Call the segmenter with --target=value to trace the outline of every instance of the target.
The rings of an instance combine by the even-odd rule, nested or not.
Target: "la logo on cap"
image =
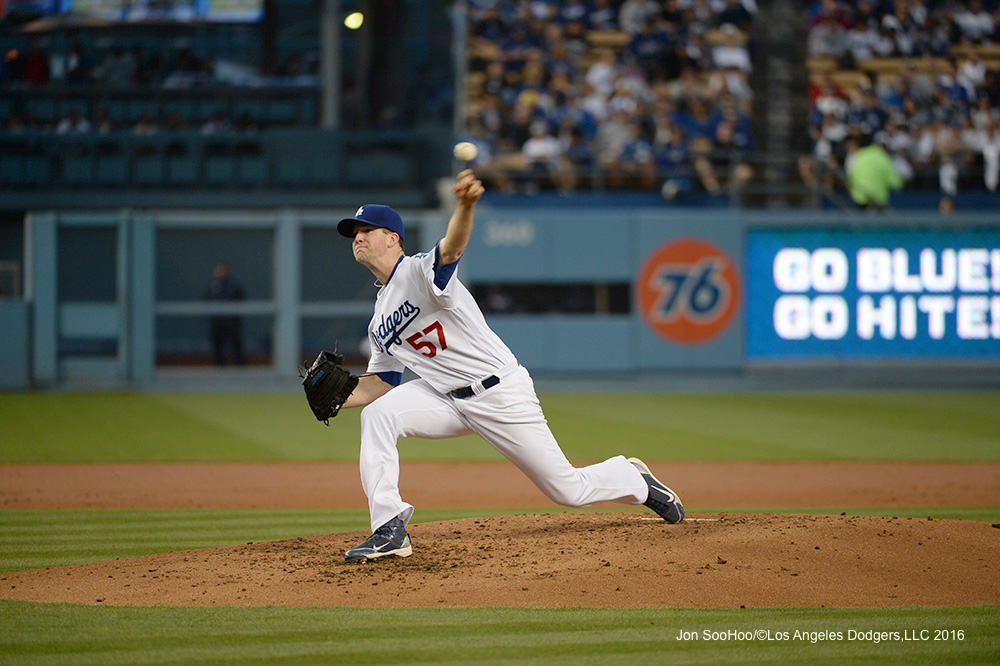
[[[357,211],[355,215],[355,217],[361,217],[364,213],[364,208],[362,205]]]

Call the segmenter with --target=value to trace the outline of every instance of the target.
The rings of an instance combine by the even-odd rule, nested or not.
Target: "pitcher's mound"
[[[967,605],[1000,603],[1000,530],[984,522],[842,516],[695,514],[679,525],[668,525],[649,513],[567,513],[493,517],[411,525],[412,557],[349,565],[343,562],[343,553],[369,535],[361,531],[148,556],[109,562],[0,574],[0,596],[25,600],[115,605],[235,606],[444,606],[721,607]]]

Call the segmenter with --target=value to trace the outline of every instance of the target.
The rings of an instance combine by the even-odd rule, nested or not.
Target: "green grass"
[[[1000,461],[1000,393],[872,393],[829,394],[621,395],[557,395],[541,397],[554,432],[567,449],[594,438],[594,433],[623,433],[610,441],[625,441],[653,449],[662,458],[673,460],[931,460]]]
[[[0,393],[0,423],[4,423],[5,443],[0,449],[0,462],[209,461],[357,460],[360,431],[358,410],[345,411],[326,427],[316,421],[301,395],[289,393],[259,394],[125,393],[86,394]],[[496,455],[489,446],[446,442],[439,447],[441,459],[485,459]]]
[[[865,392],[851,393],[683,395],[675,394],[542,394],[541,400],[552,430],[572,460],[599,460],[618,452],[663,461],[724,460],[855,460],[1000,461],[1000,392]],[[298,393],[250,394],[129,393],[125,394],[0,393],[0,419],[4,433],[0,462],[356,460],[359,434],[358,410],[345,411],[327,428],[316,422]],[[403,460],[501,460],[498,454],[476,437],[453,440],[404,440],[400,447]]]
[[[116,608],[0,601],[0,664],[275,664],[632,664],[645,663],[994,664],[1000,651],[1000,607],[885,609],[631,609],[520,609]],[[728,460],[801,460],[1000,461],[1000,392],[823,394],[655,395],[546,394],[540,397],[552,428],[571,460],[597,460],[619,451],[657,461]],[[299,394],[71,394],[0,393],[0,462],[357,460],[358,411],[344,412],[329,429],[315,422]],[[367,512],[358,510],[0,510],[0,572],[367,528]],[[491,448],[472,437],[443,442],[403,441],[400,452],[405,460],[499,460]],[[1000,507],[872,507],[850,513],[999,521]],[[851,632],[894,631],[902,637],[949,629],[951,640],[847,640]],[[731,630],[788,633],[787,641],[713,640],[711,633]],[[415,519],[429,521],[491,513],[420,508]],[[823,631],[843,633],[843,639],[809,640]],[[753,511],[804,512],[796,507],[759,507]],[[700,640],[677,640],[680,630],[692,631]],[[727,507],[688,507],[693,511],[725,511]]]
[[[861,609],[780,609],[744,610],[638,609],[622,610],[572,609],[414,609],[402,610],[290,608],[107,608],[0,601],[0,618],[5,629],[0,636],[0,661],[5,664],[67,665],[164,664],[391,664],[630,664],[654,663],[723,664],[817,663],[822,664],[994,664],[1000,647],[1000,615],[996,607],[899,609],[890,612]],[[771,640],[721,639],[729,631],[770,632]],[[869,632],[897,633],[899,640],[858,640],[856,635],[873,636]],[[692,632],[699,640],[677,640],[682,631]],[[951,640],[932,640],[946,629]],[[926,635],[929,640],[903,640]]]

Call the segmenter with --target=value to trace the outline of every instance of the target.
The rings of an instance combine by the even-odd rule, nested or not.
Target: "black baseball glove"
[[[343,367],[343,355],[336,352],[322,351],[308,370],[300,366],[299,371],[307,400],[317,419],[329,425],[329,419],[335,417],[360,380]]]

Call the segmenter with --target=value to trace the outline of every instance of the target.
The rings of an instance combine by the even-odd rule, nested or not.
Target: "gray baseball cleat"
[[[649,489],[649,495],[644,505],[651,509],[669,523],[673,524],[681,522],[684,518],[684,508],[677,494],[655,477],[645,463],[639,458],[628,458],[628,462],[632,463],[641,474]]]
[[[362,543],[350,549],[345,555],[345,561],[349,563],[363,562],[384,557],[406,557],[412,554],[411,541],[406,531],[404,521],[397,516],[380,527],[367,539]]]

